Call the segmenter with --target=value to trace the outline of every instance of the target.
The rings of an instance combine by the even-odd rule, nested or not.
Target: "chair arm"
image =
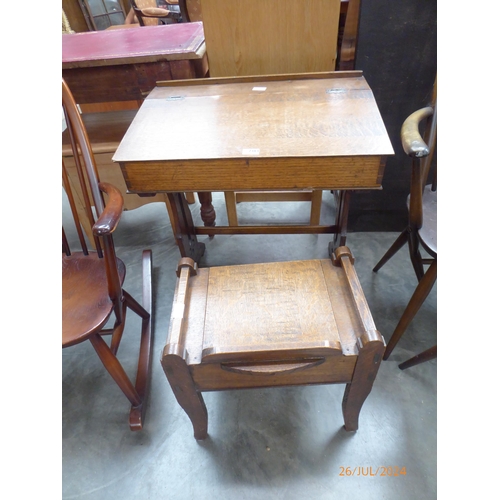
[[[433,107],[427,107],[416,111],[409,116],[402,125],[401,132],[401,139],[403,148],[406,154],[411,157],[416,157],[418,158],[428,156],[430,151],[428,146],[423,140],[419,131],[419,126],[420,122],[434,113]]]
[[[171,13],[171,11],[165,9],[159,8],[144,8],[142,9],[138,9],[142,16],[146,17],[155,18],[163,18],[169,16]]]
[[[124,202],[121,192],[117,188],[110,184],[105,182],[100,182],[99,185],[100,190],[108,195],[108,201],[103,211],[98,219],[95,223],[92,228],[93,233],[97,236],[102,236],[111,234],[115,230],[123,212]]]

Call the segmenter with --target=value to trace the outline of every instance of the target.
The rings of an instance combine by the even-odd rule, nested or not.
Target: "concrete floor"
[[[361,411],[359,429],[355,434],[344,431],[341,407],[344,385],[313,386],[204,393],[209,418],[209,439],[198,443],[193,437],[191,422],[175,400],[159,361],[166,339],[176,277],[174,272],[180,255],[174,241],[164,204],[156,203],[125,213],[115,237],[118,254],[127,265],[126,290],[141,300],[141,249],[153,249],[154,283],[154,340],[152,380],[144,430],[132,433],[128,428],[129,403],[102,366],[89,342],[62,351],[62,498],[67,499],[293,499],[432,499],[437,497],[436,360],[402,371],[397,364],[436,343],[437,315],[436,285],[388,361],[383,361],[373,389]],[[417,283],[406,250],[402,250],[376,274],[371,269],[395,239],[398,233],[349,233],[347,243],[356,259],[356,269],[377,327],[388,341]],[[327,257],[328,235],[300,235],[296,236],[221,236],[200,238],[207,246],[200,266],[208,266]],[[308,204],[240,204],[241,221],[307,221]],[[133,378],[138,345],[139,323],[131,312],[118,356]],[[226,221],[222,196],[214,193],[214,203],[220,225]],[[325,192],[322,216],[327,223],[332,207],[331,195]],[[340,475],[346,467],[359,468],[354,476]],[[192,206],[194,217],[198,220],[198,204]],[[406,475],[393,476],[397,468]],[[386,467],[388,475],[381,475]]]

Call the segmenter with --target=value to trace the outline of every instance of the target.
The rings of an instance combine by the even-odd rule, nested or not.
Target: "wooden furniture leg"
[[[338,229],[336,234],[334,236],[333,241],[329,243],[329,254],[332,255],[335,249],[346,245],[349,205],[351,194],[351,190],[344,190],[336,192],[337,202],[336,225]]]
[[[143,307],[136,300],[124,290],[124,310],[128,307],[142,318],[142,326],[139,358],[135,386],[132,383],[116,356],[117,352],[115,335],[110,348],[100,334],[93,335],[89,339],[107,371],[115,381],[132,405],[129,417],[129,425],[132,430],[142,430],[145,413],[146,397],[148,392],[151,357],[151,343],[152,339],[151,324],[152,294],[151,282],[152,276],[152,251],[143,251]]]
[[[212,204],[212,192],[198,192],[198,196],[201,206],[200,210],[201,216],[205,226],[210,227],[215,226],[216,213],[214,208]]]
[[[183,257],[189,257],[197,263],[203,255],[205,250],[205,245],[197,240],[195,229],[190,209],[184,196],[182,193],[167,193],[167,207],[175,240]]]
[[[404,370],[411,367],[437,358],[437,344],[429,349],[421,353],[398,365],[401,370]]]
[[[144,250],[142,256],[143,285],[142,290],[142,306],[127,292],[123,289],[126,305],[142,318],[142,326],[139,359],[136,377],[135,386],[142,402],[140,406],[131,408],[129,419],[130,427],[134,430],[142,428],[145,414],[146,401],[146,397],[149,391],[149,387],[151,372],[150,368],[152,351],[151,347],[152,341],[151,317],[152,307],[152,252],[149,250]],[[144,312],[148,312],[147,316]]]
[[[175,293],[171,319],[169,326],[169,336],[170,342],[165,346],[161,361],[162,366],[176,398],[179,404],[184,410],[192,422],[195,439],[199,440],[207,438],[208,420],[208,415],[204,401],[200,392],[196,390],[195,384],[186,361],[187,353],[183,345],[183,332],[184,314],[187,298],[188,281],[190,276],[197,274],[196,265],[188,259],[181,259],[177,271],[179,283]]]
[[[319,225],[320,223],[321,208],[323,191],[321,190],[313,190],[311,194],[311,206],[310,221],[310,225]]]
[[[377,272],[406,244],[408,240],[408,234],[406,229],[398,237],[373,269],[373,272]]]
[[[224,192],[225,202],[228,220],[228,226],[238,226],[238,217],[236,207],[236,195],[234,191],[229,192]]]
[[[359,355],[354,372],[352,382],[346,385],[342,405],[342,409],[344,417],[345,427],[346,431],[356,431],[358,427],[359,414],[364,403],[371,390],[378,371],[384,350],[384,345],[380,340],[380,335],[375,330],[372,337],[368,331],[361,337],[358,340]]]
[[[418,280],[420,281],[424,275],[424,269],[420,252],[419,247],[419,241],[418,236],[415,231],[408,231],[408,242],[411,262]]]
[[[131,382],[122,366],[107,344],[100,335],[96,334],[88,338],[106,369],[133,406],[138,406],[140,403],[140,398],[135,388]]]
[[[429,294],[437,278],[437,258],[431,264],[421,280],[419,282],[390,340],[386,348],[383,359],[387,360],[408,326],[414,317]]]
[[[186,201],[187,199],[188,204],[194,204],[196,202],[195,198],[194,193],[190,192],[186,192],[188,193],[185,193]]]
[[[356,313],[362,323],[364,330],[357,340],[358,355],[351,382],[346,385],[342,406],[346,431],[356,431],[358,427],[359,414],[363,404],[371,390],[378,371],[385,346],[385,342],[376,328],[360,283],[353,267],[354,260],[347,247],[337,247],[332,257],[334,264],[343,267],[348,279],[350,293],[356,305]]]
[[[200,440],[205,439],[208,435],[208,413],[201,393],[197,391],[188,366],[182,353],[176,353],[172,345],[166,346],[162,359],[162,365],[166,376],[171,386],[175,396],[179,404],[185,411],[192,423],[195,439]]]

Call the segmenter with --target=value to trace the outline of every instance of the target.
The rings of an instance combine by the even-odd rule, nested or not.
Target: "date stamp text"
[[[383,476],[390,477],[406,476],[407,472],[405,466],[401,467],[395,466],[377,466],[379,467],[367,466],[345,467],[340,466],[339,476],[350,477],[356,476],[373,477],[385,477]]]

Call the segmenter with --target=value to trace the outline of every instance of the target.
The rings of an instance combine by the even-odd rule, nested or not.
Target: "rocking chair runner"
[[[116,257],[112,235],[118,224],[123,208],[123,199],[119,190],[109,183],[100,182],[89,140],[79,112],[70,90],[63,79],[62,86],[62,102],[80,185],[70,182],[64,163],[62,169],[63,185],[67,194],[81,249],[75,252],[70,249],[69,240],[63,226],[62,289],[62,344],[64,348],[89,340],[109,373],[132,404],[129,421],[131,430],[139,430],[143,427],[145,405],[148,387],[152,335],[151,331],[152,291],[151,287],[152,255],[150,250],[143,251],[143,305],[139,304],[133,297],[122,288],[125,277],[125,264]],[[130,380],[116,355],[124,332],[126,314],[128,307],[140,316],[142,321],[139,358],[135,386]],[[77,196],[83,200],[94,237],[95,251],[89,251],[75,203]],[[114,313],[114,324],[112,328],[105,327]],[[103,335],[111,335],[110,345],[103,339]],[[103,193],[107,195],[107,204],[104,200]],[[93,213],[93,207],[97,215],[97,221]]]
[[[384,350],[384,340],[376,328],[354,268],[352,255],[347,247],[338,247],[332,259],[229,266],[198,269],[191,258],[180,259],[177,273],[178,278],[167,341],[162,358],[162,366],[176,398],[191,420],[196,440],[207,438],[208,418],[201,392],[234,389],[334,383],[346,383],[342,407],[346,431],[357,431],[360,410],[373,385]]]

